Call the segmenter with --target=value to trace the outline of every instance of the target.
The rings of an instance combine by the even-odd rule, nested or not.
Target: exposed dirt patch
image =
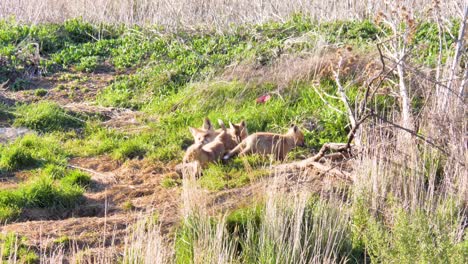
[[[76,244],[90,248],[101,248],[106,240],[105,246],[115,245],[121,247],[128,227],[135,223],[137,219],[156,213],[161,227],[161,233],[166,234],[170,233],[179,221],[180,191],[176,188],[168,189],[161,187],[160,182],[166,175],[159,172],[168,170],[159,167],[146,160],[134,160],[121,164],[106,156],[88,158],[75,158],[70,161],[70,166],[82,168],[92,176],[93,184],[85,194],[85,200],[82,205],[70,211],[63,211],[47,209],[27,209],[23,211],[18,223],[7,224],[0,228],[2,232],[14,231],[29,238],[27,243],[36,248],[55,245],[53,241],[60,237],[66,236]]]
[[[15,102],[33,102],[43,100],[49,100],[57,103],[63,105],[73,102],[91,101],[96,97],[97,93],[112,82],[116,75],[116,72],[99,72],[97,73],[59,73],[48,76],[31,79],[29,84],[25,87],[25,90],[15,91],[7,90],[2,92],[1,102],[8,104]],[[45,90],[45,94],[40,95],[36,92],[40,89]]]

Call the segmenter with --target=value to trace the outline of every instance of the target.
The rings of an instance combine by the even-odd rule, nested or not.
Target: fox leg
[[[239,156],[244,156],[251,153],[251,148],[248,147],[244,149],[239,153]]]
[[[222,159],[225,160],[227,160],[236,155],[239,153],[245,152],[244,151],[244,144],[242,143],[240,143],[233,149],[225,155],[224,155]]]

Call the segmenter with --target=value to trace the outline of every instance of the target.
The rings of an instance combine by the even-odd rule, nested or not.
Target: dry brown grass
[[[343,59],[341,71],[342,78],[361,84],[366,82],[371,77],[377,74],[381,71],[381,67],[378,61],[378,54],[375,52],[366,54],[349,50],[345,48],[341,48],[322,46],[324,47],[317,47],[315,53],[293,54],[295,55],[286,54],[281,56],[270,65],[261,65],[254,62],[246,61],[229,66],[223,74],[222,78],[230,81],[237,80],[247,83],[259,84],[262,83],[273,83],[278,85],[279,90],[290,86],[292,82],[308,81],[312,80],[317,82],[321,79],[333,79],[333,71],[337,69],[337,65],[341,55]]]
[[[161,0],[77,0],[73,1],[61,0],[0,0],[0,18],[16,17],[18,20],[30,23],[51,22],[60,22],[70,18],[81,17],[87,21],[113,23],[138,24],[159,24],[172,29],[180,27],[193,27],[200,26],[220,29],[225,28],[230,24],[255,23],[261,23],[271,19],[281,21],[287,18],[290,14],[299,12],[307,14],[319,21],[327,21],[349,19],[359,19],[373,17],[379,10],[385,10],[389,7],[382,0],[363,0],[359,1],[351,0],[340,1],[330,0],[291,0],[287,1],[279,0],[252,1],[246,0],[223,1],[211,0],[179,0],[175,1]],[[441,6],[446,17],[455,16],[462,5],[463,0],[452,0],[450,1],[442,1]],[[425,13],[433,0],[419,0],[413,1],[405,0],[400,2],[420,11]]]

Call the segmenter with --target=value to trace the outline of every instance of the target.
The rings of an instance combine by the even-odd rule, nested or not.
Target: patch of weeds
[[[128,200],[124,202],[121,207],[124,211],[130,211],[134,209],[135,209],[135,207],[131,200]]]
[[[38,165],[39,160],[33,157],[32,150],[20,144],[13,144],[7,147],[0,147],[0,170],[13,171],[22,168],[32,167]]]
[[[82,132],[82,137],[74,137],[67,139],[61,133],[61,140],[64,141],[63,145],[70,155],[82,157],[96,156],[111,152],[119,146],[122,141],[123,143],[125,136],[123,134],[114,130],[103,127],[97,122],[89,120],[84,128]]]
[[[2,257],[1,255],[3,261],[8,262],[12,260],[17,261],[20,263],[30,264],[39,263],[39,256],[32,250],[26,245],[27,240],[26,237],[20,236],[12,232],[0,235],[0,246],[2,250]]]
[[[122,160],[138,158],[143,158],[147,151],[147,147],[145,142],[138,138],[137,137],[136,139],[131,139],[125,140],[121,142],[120,143],[117,148],[113,150],[112,156],[114,159],[124,161]]]
[[[85,188],[89,187],[91,184],[91,179],[90,175],[86,173],[79,170],[71,170],[60,180],[62,184],[67,185],[76,185]]]
[[[41,172],[43,175],[47,175],[53,179],[55,180],[60,179],[62,179],[66,174],[67,173],[66,168],[65,166],[58,165],[50,163],[45,165]]]
[[[93,72],[96,68],[98,66],[99,58],[96,56],[89,56],[87,57],[83,57],[81,58],[79,63],[75,65],[76,70],[84,72]]]
[[[34,104],[25,104],[17,107],[17,117],[14,122],[15,127],[22,126],[42,132],[61,131],[65,131],[71,129],[83,127],[83,121],[72,115],[64,110],[56,103],[45,101]]]
[[[59,91],[63,91],[67,89],[67,88],[64,84],[61,84],[57,85],[55,89]]]
[[[78,79],[80,77],[76,74],[66,73],[62,74],[58,77],[59,82],[60,81],[70,81]]]
[[[47,176],[40,175],[36,178],[31,180],[19,188],[18,191],[21,195],[22,200],[21,203],[24,207],[33,207],[42,208],[55,207],[60,209],[63,208],[72,208],[82,199],[83,189],[77,185],[59,184],[55,184],[54,180]]]
[[[45,97],[43,96],[47,95],[47,90],[46,90],[42,88],[38,89],[37,88],[34,92],[34,95],[40,97]]]
[[[66,154],[55,137],[51,136],[43,137],[33,134],[27,134],[6,145],[0,145],[0,170],[13,171],[38,166],[45,163],[65,164]]]
[[[161,181],[160,185],[165,188],[171,188],[182,185],[181,184],[181,180],[179,179],[174,179],[176,178],[169,176],[165,176]]]
[[[18,206],[14,205],[10,205],[2,204],[4,202],[1,202],[4,198],[5,200],[5,196],[0,190],[0,220],[3,222],[7,222],[15,219],[21,214],[21,210]]]
[[[10,86],[10,88],[12,91],[16,91],[25,90],[29,88],[31,84],[31,82],[30,81],[25,79],[17,78],[14,83]]]
[[[66,245],[70,243],[71,242],[71,238],[68,236],[65,235],[61,236],[57,238],[52,242],[55,244]]]
[[[226,165],[218,164],[211,164],[205,169],[203,171],[202,175],[199,180],[201,186],[210,190],[220,190],[245,186],[254,180],[270,175],[268,168],[269,161],[265,158],[260,157],[259,155],[253,155],[234,159],[231,163]]]
[[[229,232],[234,235],[241,236],[246,232],[249,225],[252,226],[259,227],[262,219],[263,209],[264,211],[264,205],[258,204],[257,205],[240,208],[230,212],[226,218],[226,227]]]

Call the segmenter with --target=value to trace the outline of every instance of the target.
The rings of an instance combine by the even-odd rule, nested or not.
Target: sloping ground
[[[66,237],[68,242],[64,246],[76,251],[84,249],[98,251],[106,248],[111,251],[123,248],[125,237],[132,231],[132,227],[138,220],[156,214],[161,228],[161,232],[168,239],[173,239],[173,234],[181,218],[181,188],[174,187],[169,189],[161,187],[161,180],[172,173],[170,168],[161,168],[146,160],[132,160],[122,165],[105,156],[96,158],[79,158],[70,160],[70,165],[84,169],[92,174],[93,186],[86,194],[86,200],[84,204],[72,211],[60,216],[55,212],[44,210],[29,210],[24,213],[20,222],[6,225],[1,228],[2,232],[14,231],[28,238],[28,244],[36,249],[51,250],[57,247],[61,238]],[[280,172],[272,172],[277,177],[269,177],[262,179],[247,186],[216,192],[203,191],[204,195],[199,202],[205,206],[205,210],[210,214],[216,215],[264,200],[268,188],[275,184],[284,192],[306,190],[310,192],[321,193],[330,191],[344,184],[340,180],[326,176],[312,169],[297,169],[296,171]]]
[[[174,166],[155,162],[148,159],[134,159],[122,163],[107,156],[98,157],[76,158],[69,160],[69,166],[89,173],[92,178],[92,184],[85,194],[85,201],[78,207],[70,211],[63,211],[48,209],[25,209],[16,223],[6,224],[0,228],[1,232],[13,231],[27,238],[27,244],[38,251],[52,252],[58,248],[75,253],[84,249],[97,252],[103,250],[112,255],[124,246],[125,238],[138,220],[156,216],[162,232],[166,239],[172,240],[175,229],[180,222],[183,202],[182,187],[163,187],[161,183],[164,179],[177,177]],[[103,126],[128,133],[135,133],[148,128],[138,121],[144,114],[140,112],[121,108],[96,106],[92,103],[97,93],[112,81],[115,76],[113,73],[67,75],[47,77],[43,80],[33,81],[28,90],[16,92],[12,91],[3,91],[3,96],[14,102],[32,102],[44,99],[52,100],[68,110],[85,115],[101,117]],[[343,186],[344,182],[310,168],[288,167],[272,171],[270,176],[253,182],[246,186],[219,191],[201,190],[203,194],[198,203],[211,215],[224,214],[228,211],[250,205],[255,202],[262,201],[268,193],[268,188],[274,184],[281,186],[280,190],[285,192],[305,190],[309,192],[324,193]],[[18,185],[22,176],[15,172],[11,177],[3,178],[2,188],[12,188]],[[29,131],[18,130],[14,136],[4,133],[5,140],[11,140]],[[41,97],[34,91],[46,88],[47,94]],[[75,89],[74,85],[78,82],[86,89]],[[3,128],[9,131],[14,128]]]

